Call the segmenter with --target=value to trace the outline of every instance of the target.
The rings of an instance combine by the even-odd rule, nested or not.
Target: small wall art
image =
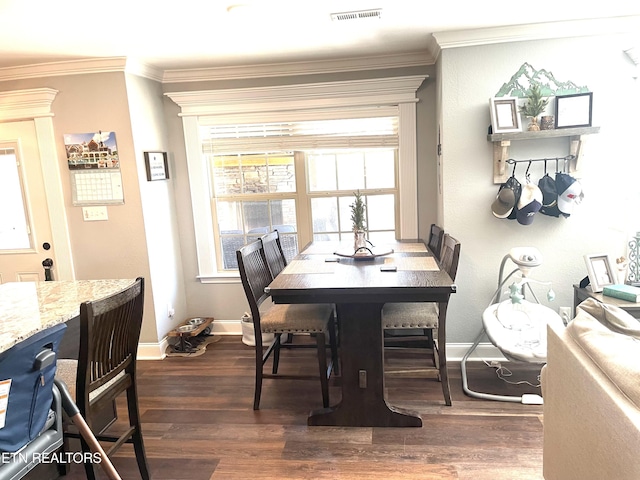
[[[490,99],[491,121],[492,129],[493,133],[520,132],[521,130],[521,121],[517,106],[517,97],[503,97],[497,98],[495,97]]]
[[[147,178],[148,181],[163,180],[169,179],[169,174],[167,156],[167,152],[144,152],[145,163]]]
[[[586,127],[590,127],[592,123],[592,107],[593,93],[585,93],[555,96],[556,120],[556,128]]]

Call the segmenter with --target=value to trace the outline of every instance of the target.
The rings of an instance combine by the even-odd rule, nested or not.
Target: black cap
[[[557,197],[558,197],[555,180],[548,174],[545,174],[539,181],[538,186],[543,194],[542,206],[539,211],[541,213],[545,215],[556,217],[560,217],[560,212],[557,205]]]

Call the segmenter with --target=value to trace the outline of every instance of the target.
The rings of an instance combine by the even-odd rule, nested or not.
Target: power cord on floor
[[[496,369],[496,373],[497,377],[506,383],[513,385],[528,385],[537,388],[541,388],[540,379],[540,375],[537,376],[538,385],[535,385],[530,382],[525,380],[517,381],[511,381],[506,378],[511,377],[513,374],[509,369],[505,367],[498,361],[493,360],[489,362],[490,361],[483,360],[484,364],[488,366]]]

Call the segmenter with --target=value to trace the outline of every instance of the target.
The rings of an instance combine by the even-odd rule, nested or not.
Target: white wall
[[[557,298],[552,307],[571,306],[573,302],[572,285],[587,275],[582,255],[592,253],[606,253],[614,257],[625,255],[629,234],[640,228],[640,164],[636,139],[640,130],[640,98],[638,82],[632,78],[632,64],[623,53],[624,43],[619,37],[611,36],[523,42],[452,49],[441,51],[441,105],[443,156],[443,227],[462,242],[460,265],[457,278],[458,292],[452,297],[448,318],[448,342],[471,342],[481,327],[481,315],[496,288],[500,261],[512,246],[534,245],[542,252],[545,262],[531,273],[533,278],[552,282]],[[487,141],[487,128],[490,123],[489,100],[524,62],[549,71],[560,81],[571,80],[594,91],[593,125],[602,127],[600,133],[589,138],[586,160],[581,170],[585,199],[568,219],[537,215],[532,226],[522,226],[515,221],[496,219],[489,209],[499,187],[493,183],[491,142]],[[569,153],[567,140],[512,142],[511,157],[521,159],[563,156]],[[541,162],[530,170],[535,183],[543,175]],[[524,165],[517,169],[517,176],[524,183]],[[538,289],[539,297],[545,297],[546,289]]]
[[[152,295],[155,313],[155,323],[148,322],[143,325],[142,339],[150,343],[161,341],[168,331],[187,318],[187,312],[175,202],[173,154],[169,154],[169,179],[160,181],[147,181],[144,156],[144,151],[169,152],[169,144],[166,125],[164,118],[161,87],[159,83],[136,76],[127,74],[126,83],[133,142],[137,168],[150,274],[146,284],[147,295]],[[176,312],[172,318],[168,316],[169,305]]]

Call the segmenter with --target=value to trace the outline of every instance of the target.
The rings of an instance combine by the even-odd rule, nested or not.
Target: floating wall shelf
[[[599,133],[600,127],[580,127],[578,128],[567,128],[547,130],[491,134],[487,135],[487,140],[493,142],[494,148],[493,158],[494,162],[494,183],[500,184],[505,182],[509,176],[506,166],[506,162],[509,158],[509,149],[511,145],[511,141],[528,140],[537,140],[564,137],[568,137],[570,141],[570,149],[569,154],[575,157],[571,162],[569,171],[574,172],[578,170],[584,149],[584,145],[588,135]]]

